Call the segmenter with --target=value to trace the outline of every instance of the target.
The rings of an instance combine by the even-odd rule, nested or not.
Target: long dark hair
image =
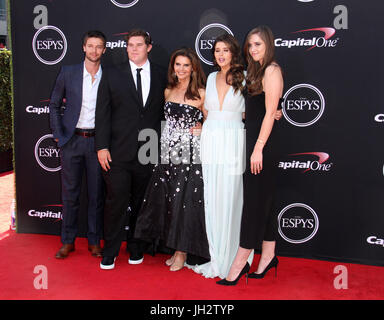
[[[225,33],[225,34],[218,36],[215,41],[214,45],[212,49],[213,57],[213,62],[216,68],[220,71],[220,67],[217,63],[215,56],[215,52],[216,44],[220,42],[224,42],[228,46],[232,56],[230,67],[226,74],[226,80],[227,84],[232,86],[236,93],[239,89],[241,92],[244,88],[243,82],[245,78],[244,73],[244,64],[242,59],[240,46],[237,40],[231,34]]]
[[[204,89],[205,85],[206,77],[204,73],[198,57],[196,53],[192,49],[183,47],[183,48],[178,49],[172,53],[168,69],[168,83],[167,88],[171,89],[177,86],[178,80],[177,76],[175,75],[174,66],[176,58],[179,56],[187,57],[191,62],[192,67],[192,71],[190,81],[187,90],[185,94],[184,99],[196,100],[201,99],[199,89]]]
[[[268,26],[258,26],[250,31],[247,36],[244,47],[244,55],[246,56],[247,64],[248,64],[246,82],[249,95],[255,95],[259,94],[263,91],[262,82],[266,68],[275,60],[275,53],[274,38],[273,34],[271,30]],[[250,37],[256,33],[264,42],[266,47],[265,54],[261,65],[259,61],[255,62],[249,52],[249,45]]]

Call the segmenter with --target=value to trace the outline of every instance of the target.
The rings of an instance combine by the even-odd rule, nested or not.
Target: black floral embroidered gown
[[[159,244],[160,242],[169,248],[187,253],[205,259],[210,258],[205,225],[202,168],[200,158],[200,137],[190,134],[190,129],[203,120],[203,114],[199,109],[190,105],[171,102],[166,102],[164,108],[166,123],[161,135],[161,148],[160,163],[156,165],[146,191],[142,207],[138,216],[134,237]]]

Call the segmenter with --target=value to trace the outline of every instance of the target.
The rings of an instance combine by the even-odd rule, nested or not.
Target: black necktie
[[[137,85],[137,90],[139,101],[142,107],[143,106],[144,106],[143,102],[142,89],[141,76],[140,72],[142,71],[142,68],[138,68],[136,69],[137,73],[136,75]]]

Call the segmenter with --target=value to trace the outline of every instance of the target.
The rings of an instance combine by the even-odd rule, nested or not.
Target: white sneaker
[[[140,257],[142,258],[138,257],[130,257],[128,261],[129,264],[133,265],[137,265],[142,263],[144,259],[144,256]]]
[[[115,263],[116,257],[103,257],[103,258],[100,264],[100,268],[104,270],[110,270],[114,269],[115,265]]]

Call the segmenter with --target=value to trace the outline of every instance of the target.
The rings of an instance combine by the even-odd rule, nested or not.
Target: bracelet
[[[264,145],[265,144],[263,140],[259,139],[257,139],[257,143],[258,142]]]

